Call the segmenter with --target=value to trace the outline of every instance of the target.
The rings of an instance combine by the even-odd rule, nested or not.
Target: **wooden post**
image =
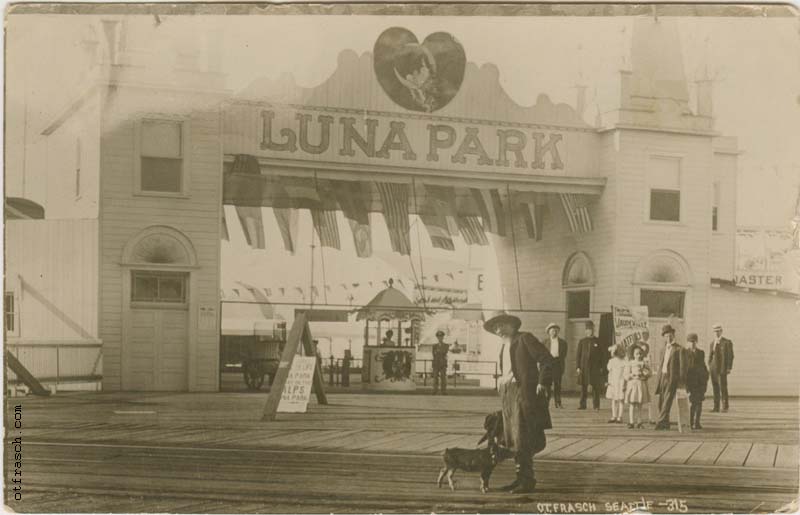
[[[316,360],[316,364],[315,369],[312,386],[312,390],[316,395],[318,404],[324,405],[328,404],[326,395],[324,389],[324,381],[321,368],[321,360],[317,358],[312,341],[310,329],[304,317],[303,322],[303,330],[301,338],[304,350],[307,356],[314,356]]]

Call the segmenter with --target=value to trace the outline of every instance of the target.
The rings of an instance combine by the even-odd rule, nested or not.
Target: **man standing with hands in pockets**
[[[732,341],[726,338],[722,337],[722,328],[721,324],[715,324],[712,328],[715,334],[715,338],[710,345],[709,360],[709,366],[714,398],[714,406],[711,412],[719,412],[720,408],[720,401],[722,401],[722,411],[727,412],[729,408],[727,376],[731,372],[734,358],[733,345]]]
[[[536,483],[533,467],[533,456],[544,449],[546,445],[545,430],[553,428],[548,408],[549,392],[553,375],[553,358],[545,346],[531,333],[519,331],[521,320],[517,317],[501,311],[496,313],[485,322],[484,329],[503,338],[500,356],[501,376],[498,381],[498,389],[501,399],[505,441],[507,446],[515,451],[516,480],[501,489],[516,494],[533,493]]]

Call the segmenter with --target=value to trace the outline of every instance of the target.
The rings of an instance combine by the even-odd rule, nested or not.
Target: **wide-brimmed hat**
[[[442,330],[438,330],[437,332],[436,330],[435,336],[437,336],[437,337],[441,335],[441,336],[445,336],[446,333]]]
[[[662,336],[669,333],[675,334],[675,329],[669,324],[665,324],[662,328],[661,334]]]
[[[585,328],[588,329],[593,329],[594,327],[594,322],[590,320],[585,322]]]
[[[722,325],[718,323],[712,326],[712,330],[722,330]]]
[[[687,336],[687,341],[696,342],[694,343],[698,342],[698,335],[695,333],[689,333]]]
[[[496,332],[496,328],[499,324],[506,323],[510,323],[514,325],[516,331],[521,325],[521,320],[516,316],[509,314],[505,311],[496,311],[489,316],[489,317],[485,322],[483,326],[486,331],[495,334]]]
[[[557,323],[551,323],[547,325],[545,332],[548,333],[551,328],[555,328],[559,330],[559,332],[561,328],[560,327]]]

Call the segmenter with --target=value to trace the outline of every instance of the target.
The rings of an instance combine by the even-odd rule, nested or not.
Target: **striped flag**
[[[252,247],[259,249],[265,249],[265,240],[263,222],[261,207],[236,206],[237,214],[243,229],[246,241]]]
[[[407,184],[375,182],[381,199],[381,201],[385,220],[388,228],[392,249],[400,254],[409,255],[411,249],[408,205],[409,189]]]
[[[454,192],[453,188],[438,186],[426,185],[425,188],[427,195],[424,203],[426,212],[418,214],[429,234],[431,241],[433,247],[448,250],[455,250],[454,243],[451,237],[451,230],[448,222],[448,218],[452,218],[453,211],[452,204],[454,197]]]
[[[339,249],[341,248],[338,226],[336,216],[336,211],[328,210],[316,210],[311,211],[313,225],[318,235],[321,245],[324,246]]]
[[[460,232],[465,241],[469,245],[488,245],[488,240],[485,234],[480,218],[476,216],[459,216],[456,219]]]
[[[368,188],[370,184],[353,181],[340,181],[332,180],[330,183],[333,194],[344,215],[347,219],[350,226],[357,255],[361,257],[370,257],[372,253],[370,218],[365,199],[369,194]]]
[[[502,236],[506,236],[506,213],[503,206],[499,190],[495,189],[485,190],[472,188],[471,191],[474,199],[478,206],[483,222],[483,229],[488,232]]]
[[[524,202],[519,205],[522,218],[524,220],[528,237],[540,241],[542,237],[543,205],[532,202]]]
[[[560,195],[561,202],[569,224],[571,232],[588,232],[593,230],[592,223],[588,208],[585,204],[585,200],[574,194],[562,193]]]

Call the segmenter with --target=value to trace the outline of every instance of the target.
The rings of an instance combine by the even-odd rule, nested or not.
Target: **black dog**
[[[500,445],[505,445],[503,418],[502,411],[497,411],[486,415],[484,425],[485,433],[478,442],[477,445],[479,445],[485,441],[488,441],[488,445],[491,446],[495,444]]]
[[[489,489],[489,479],[496,465],[502,461],[514,456],[513,452],[506,448],[491,444],[487,447],[479,449],[448,448],[443,453],[444,466],[440,471],[437,481],[437,486],[441,489],[442,482],[446,475],[450,489],[455,491],[455,485],[453,479],[454,472],[459,469],[468,472],[480,472],[481,478],[481,492],[486,493]]]

